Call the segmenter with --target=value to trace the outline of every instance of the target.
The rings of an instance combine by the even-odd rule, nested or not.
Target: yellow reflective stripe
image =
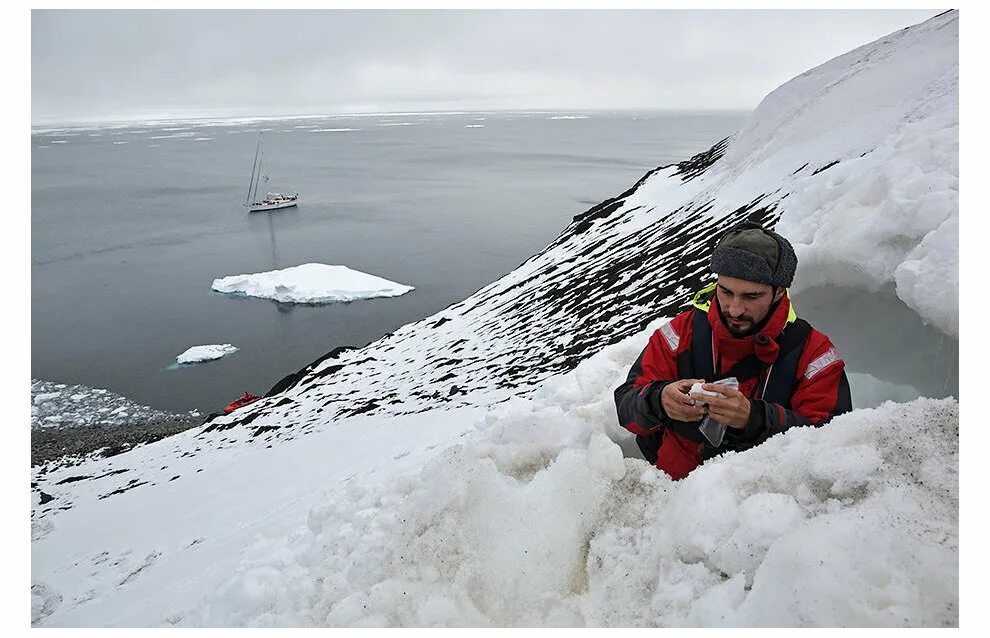
[[[715,290],[717,286],[717,282],[705,287],[696,293],[692,301],[692,305],[700,310],[707,312],[711,303],[710,297],[707,301],[700,301],[706,294]]]

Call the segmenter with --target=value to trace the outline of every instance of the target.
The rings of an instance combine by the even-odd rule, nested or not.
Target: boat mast
[[[261,139],[259,134],[259,139],[256,148],[256,152],[252,168],[251,179],[245,204],[246,206],[250,203],[252,188],[254,187],[255,173],[257,166],[259,151],[260,151]]]
[[[258,166],[258,179],[255,180],[254,189],[254,193],[253,198],[256,203],[257,201],[257,189],[260,182],[261,175],[261,171],[263,160],[263,156],[259,159]]]

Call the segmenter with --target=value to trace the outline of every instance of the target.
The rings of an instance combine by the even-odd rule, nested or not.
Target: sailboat
[[[270,176],[262,173],[263,158],[262,143],[261,137],[259,136],[248,192],[244,205],[251,212],[269,211],[297,206],[298,193],[285,194],[276,192],[266,191]],[[262,180],[264,180],[266,193],[263,198],[259,199],[257,191]]]

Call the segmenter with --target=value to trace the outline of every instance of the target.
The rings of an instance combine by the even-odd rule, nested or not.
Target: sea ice
[[[478,329],[490,315],[504,327],[516,316],[504,309],[513,299],[471,314],[449,310],[442,319],[400,328],[385,347],[370,347],[359,354],[383,359],[390,386],[405,393],[394,413],[353,410],[353,396],[383,398],[368,362],[350,388],[328,382],[331,359],[314,364],[299,390],[271,399],[237,426],[162,440],[107,459],[31,475],[54,502],[32,514],[32,624],[45,626],[959,626],[959,401],[918,398],[841,414],[822,428],[794,428],[740,454],[718,456],[676,483],[641,459],[633,436],[617,423],[612,393],[661,319],[532,388],[476,391],[473,405],[428,409],[407,391],[416,387],[401,376],[404,364],[426,379],[429,360],[460,364],[467,355],[484,358],[494,387],[503,353],[519,366],[520,341],[480,343]],[[957,15],[954,12],[893,34],[803,74],[767,98],[710,173],[684,181],[678,176],[676,195],[662,170],[637,188],[624,205],[642,211],[617,228],[582,233],[588,245],[617,241],[650,226],[654,217],[703,195],[726,211],[756,195],[792,187],[778,229],[795,242],[805,272],[805,287],[830,287],[827,302],[844,286],[871,293],[895,283],[899,300],[950,332],[958,325]],[[910,389],[878,378],[875,390],[854,389],[873,402]],[[555,339],[548,308],[546,323],[524,335],[526,347]],[[275,442],[276,432],[313,422],[313,432]],[[513,272],[512,289],[521,287],[537,268],[531,262]],[[348,402],[352,414],[341,419],[326,416],[335,401]],[[257,440],[263,432],[273,444],[229,445],[226,437]],[[467,342],[454,362],[432,352]],[[280,272],[237,277],[246,289]],[[935,122],[937,135],[918,135],[918,127]],[[454,336],[441,342],[440,323]]]
[[[31,383],[32,406],[31,428],[63,428],[136,424],[196,418],[198,414],[183,414],[161,411],[139,404],[120,395],[101,389],[78,385],[57,384],[53,382],[33,379]]]
[[[176,357],[177,364],[192,364],[217,359],[237,351],[238,348],[230,344],[208,345],[194,346],[188,349]]]
[[[54,392],[50,393],[44,393],[36,394],[33,398],[33,402],[35,405],[39,405],[43,403],[59,396],[59,392]]]
[[[308,263],[289,268],[259,273],[229,276],[214,280],[211,289],[224,293],[271,299],[284,303],[317,304],[352,301],[367,298],[400,296],[415,288],[338,265],[330,265],[315,263]]]

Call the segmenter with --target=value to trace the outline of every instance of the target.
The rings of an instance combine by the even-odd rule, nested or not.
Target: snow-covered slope
[[[640,346],[630,339],[538,389],[532,399],[513,399],[474,423],[462,421],[469,437],[423,464],[422,470],[389,473],[389,481],[368,473],[338,484],[284,537],[259,539],[246,552],[236,572],[197,606],[171,610],[175,624],[198,626],[950,626],[958,623],[957,530],[958,403],[951,399],[923,399],[845,414],[823,430],[798,430],[758,448],[704,465],[679,484],[639,459],[625,458],[612,440],[612,387]]]
[[[820,430],[787,433],[752,451],[715,460],[675,485],[644,463],[615,419],[610,394],[659,322],[674,315],[705,280],[713,234],[744,218],[771,223],[794,241],[800,261],[793,294],[797,310],[832,335],[848,360],[886,363],[858,370],[870,401],[917,396],[920,375],[949,382],[958,317],[958,12],[949,12],[841,56],[790,81],[765,98],[744,130],[688,161],[654,170],[629,190],[581,214],[543,251],[463,301],[360,349],[338,349],[278,383],[265,399],[205,426],[116,457],[33,472],[33,615],[41,625],[218,624],[610,624],[952,625],[956,623],[958,403],[925,399],[852,412]],[[943,356],[942,367],[905,374]]]
[[[553,243],[509,274],[432,317],[404,327],[365,348],[337,352],[279,384],[274,395],[245,412],[212,422],[212,431],[245,430],[271,440],[323,426],[337,418],[357,414],[402,414],[442,405],[465,405],[468,392],[495,387],[512,391],[568,369],[605,347],[641,330],[652,318],[674,315],[706,278],[713,233],[744,218],[772,223],[796,245],[800,259],[794,293],[826,284],[861,289],[870,293],[890,289],[919,316],[951,339],[958,336],[958,92],[957,13],[950,13],[847,53],[782,85],[760,104],[746,129],[687,162],[655,170],[628,191],[577,216]]]
[[[132,451],[119,483],[136,480],[166,462],[173,480],[102,499],[107,480],[81,479],[71,484],[94,501],[33,525],[33,617],[42,626],[498,626],[571,625],[944,626],[958,623],[958,405],[954,399],[924,399],[849,412],[822,429],[788,432],[755,449],[707,463],[677,484],[638,458],[623,458],[623,448],[636,447],[614,421],[612,390],[640,349],[642,335],[634,335],[547,382],[491,410],[479,407],[429,411],[400,417],[362,416],[273,447],[241,446],[195,457],[176,454],[196,436],[182,435]],[[114,458],[61,474],[63,480],[123,470]]]

